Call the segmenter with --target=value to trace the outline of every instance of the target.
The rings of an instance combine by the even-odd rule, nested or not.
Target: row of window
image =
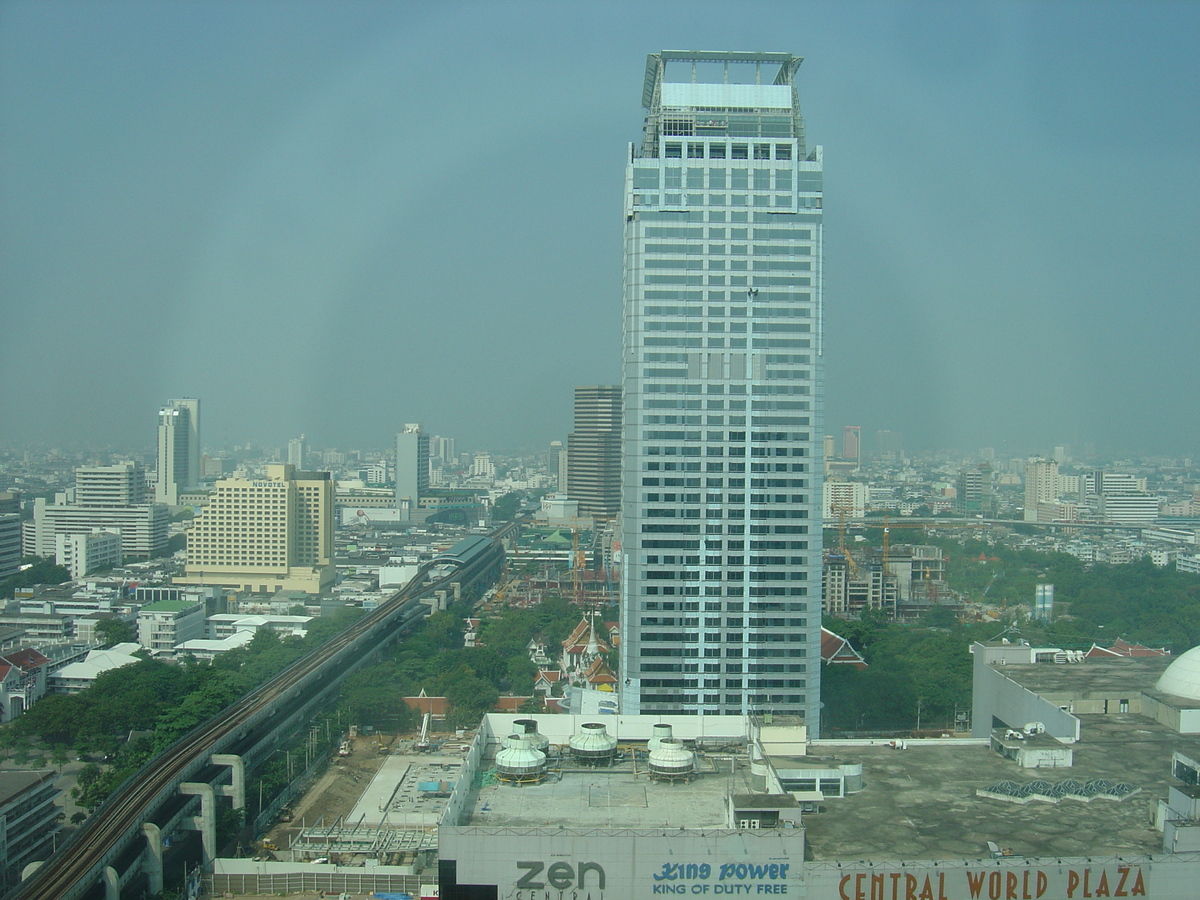
[[[642,594],[646,596],[701,596],[700,586],[696,584],[679,585],[643,585]],[[754,585],[749,588],[749,596],[754,597],[777,596],[807,596],[807,588]],[[743,586],[725,586],[723,596],[740,597],[745,596]],[[720,585],[706,585],[703,589],[703,596],[710,597],[722,596],[722,589]]]
[[[801,287],[811,286],[811,276],[799,275],[757,275],[751,276],[747,275],[685,274],[643,274],[643,282],[648,285],[723,286],[739,287],[753,285],[759,287],[774,285]]]
[[[698,255],[703,254],[714,255],[747,255],[751,252],[756,256],[812,256],[812,246],[805,244],[782,245],[730,244],[647,243],[642,247],[644,253],[669,253]],[[650,266],[650,261],[646,260],[646,265]]]
[[[789,143],[746,143],[718,141],[690,141],[686,142],[664,141],[662,145],[662,154],[664,158],[683,158],[686,151],[687,158],[732,159],[749,159],[753,153],[753,159],[771,159],[787,161],[793,159],[793,146]]]
[[[693,627],[699,627],[699,617],[693,617],[677,618],[673,617],[643,616],[640,621],[641,625]],[[758,618],[750,617],[748,621],[750,628],[777,627],[805,627],[807,622],[806,618]],[[747,620],[742,617],[732,617],[724,619],[724,626],[730,628],[739,628],[746,627]],[[722,620],[718,617],[705,617],[704,622],[706,628],[722,627]]]
[[[740,569],[732,570],[706,570],[702,572],[693,570],[647,569],[642,574],[646,581],[680,581],[684,582],[719,581],[739,582],[746,580],[750,582],[787,581],[806,581],[808,573],[802,569],[785,567],[780,569],[760,568],[747,573]]]
[[[644,678],[641,682],[642,688],[663,688],[696,689],[702,687],[706,689],[721,688],[731,689],[792,688],[806,688],[806,679],[750,678],[751,679],[733,678],[722,679],[706,678],[672,678],[668,679]]]
[[[661,196],[661,205],[669,207],[676,206],[687,206],[694,207],[705,206],[730,207],[778,208],[789,209],[795,206],[816,209],[822,208],[822,200],[818,197],[809,198],[805,197],[795,198],[790,194],[776,194],[772,195],[758,194],[751,195],[734,193],[728,194],[670,193],[665,191]],[[656,193],[634,193],[631,201],[635,207],[655,208],[660,205],[660,195]]]
[[[807,643],[808,637],[804,632],[782,633],[773,631],[765,634],[753,634],[746,636],[739,632],[712,632],[703,634],[703,640],[706,645],[747,643],[754,644],[796,644]],[[642,643],[662,643],[673,644],[682,641],[699,642],[699,636],[695,634],[644,632],[639,636]],[[784,652],[777,654],[789,657],[802,653],[804,648],[776,648]],[[765,652],[765,648],[751,647],[748,651],[749,655]]]
[[[747,609],[751,612],[762,612],[766,611],[777,612],[787,611],[792,612],[803,612],[807,610],[807,603],[787,603],[752,601],[747,604],[741,601],[728,601],[724,603],[707,601],[702,604],[705,612],[721,612],[723,607],[725,612],[742,612]],[[642,603],[641,609],[651,611],[655,610],[689,612],[699,612],[701,608],[700,602],[668,602],[650,601]]]
[[[719,674],[723,671],[728,674],[777,672],[782,673],[806,673],[806,665],[802,663],[790,663],[784,664],[755,662],[751,663],[719,662],[705,662],[702,669],[705,674]],[[645,672],[682,673],[686,674],[700,672],[700,663],[642,663],[640,669]]]
[[[799,227],[731,228],[709,226],[706,233],[703,226],[679,225],[645,225],[643,233],[644,239],[668,239],[701,240],[706,237],[711,240],[715,239],[748,240],[765,240],[808,241],[812,239],[812,230],[808,227]]]
[[[803,658],[806,654],[805,647],[767,647],[757,646],[748,648],[736,647],[701,647],[678,646],[678,636],[674,636],[671,641],[675,646],[657,647],[640,647],[639,656],[643,658],[701,658],[700,650],[703,649],[703,656],[707,658],[730,658],[734,659],[751,658],[755,659],[768,658]]]
[[[645,385],[644,393],[687,393],[694,394],[705,393],[719,395],[727,393],[733,395],[746,395],[748,385],[737,383],[724,383],[710,384],[703,388],[699,384],[689,383],[677,386],[663,385]],[[705,355],[697,353],[670,353],[648,352],[643,354],[643,361],[648,363],[652,362],[686,364],[691,368],[705,361]],[[806,354],[768,354],[764,356],[764,365],[787,365],[810,364],[810,357]],[[779,386],[750,385],[749,394],[775,394],[796,392]],[[730,357],[735,363],[739,361],[744,362],[744,354],[738,354]],[[715,355],[724,359],[724,354],[709,354],[707,361],[711,363]]]
[[[765,566],[799,566],[806,565],[808,561],[805,557],[781,557],[751,556],[749,565],[758,567]],[[681,565],[700,565],[700,556],[674,556],[646,555],[642,561],[644,565],[673,565],[677,563]],[[729,556],[724,559],[720,556],[708,555],[705,559],[704,566],[741,566],[747,564],[744,556]]]
[[[686,186],[692,192],[707,189],[720,190],[791,191],[794,185],[804,192],[820,192],[822,187],[821,172],[802,172],[794,179],[792,169],[744,168],[710,168],[690,167],[686,169],[679,167],[668,166],[664,168],[633,168],[632,186],[635,191],[682,190]]]
[[[762,319],[783,318],[807,319],[812,317],[812,308],[806,305],[802,306],[792,305],[781,307],[759,307],[748,313],[746,307],[702,306],[654,306],[646,305],[640,310],[641,314],[650,317],[673,317],[696,318],[707,316],[711,319],[740,318]]]

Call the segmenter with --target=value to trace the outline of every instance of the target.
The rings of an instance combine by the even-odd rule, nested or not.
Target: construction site
[[[892,522],[885,518],[877,526],[851,525],[841,515],[836,525],[828,529],[822,569],[822,612],[843,618],[859,618],[866,610],[877,610],[893,621],[910,622],[919,620],[934,607],[945,607],[961,614],[969,604],[947,581],[947,556],[941,547],[919,542],[930,529],[950,530],[958,536],[966,534],[977,537],[986,526],[981,523],[926,523]],[[861,532],[880,529],[883,537],[879,543],[868,540]]]
[[[497,587],[484,596],[481,608],[484,613],[503,607],[532,608],[548,598],[565,598],[587,612],[599,612],[619,601],[619,570],[614,561],[614,549],[619,555],[619,545],[614,546],[614,535],[609,529],[572,525],[547,525],[526,527],[508,549],[506,567]]]

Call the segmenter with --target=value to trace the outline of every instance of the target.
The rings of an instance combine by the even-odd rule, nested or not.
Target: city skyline
[[[1183,413],[1193,402],[1191,337],[1197,330],[1196,120],[1190,111],[1200,87],[1190,56],[1200,12],[1188,4],[889,4],[612,4],[593,9],[479,3],[466,22],[458,7],[312,4],[296,7],[165,4],[7,4],[0,16],[0,372],[10,389],[0,400],[0,431],[6,442],[101,446],[128,441],[167,396],[204,397],[206,446],[285,442],[303,431],[314,446],[386,446],[402,423],[416,420],[473,448],[539,447],[569,432],[572,385],[616,383],[619,376],[620,215],[610,161],[638,123],[630,109],[645,54],[661,47],[794,49],[807,58],[800,77],[809,123],[837,153],[827,162],[826,193],[836,198],[827,257],[827,424],[905,433],[906,450],[992,446],[1011,456],[1090,442],[1103,450],[1192,455],[1200,425]]]

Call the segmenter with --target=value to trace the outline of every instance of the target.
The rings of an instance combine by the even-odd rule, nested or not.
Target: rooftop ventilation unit
[[[668,724],[657,724],[652,727],[652,733],[650,738],[647,743],[647,750],[652,754],[662,740],[669,740],[673,737],[672,726]]]
[[[695,773],[695,754],[685,749],[679,740],[672,738],[665,738],[657,740],[657,745],[649,754],[650,779],[658,781],[688,781]]]
[[[495,764],[496,776],[499,780],[517,784],[542,782],[546,773],[546,757],[544,753],[536,749],[527,742],[523,734],[512,734],[503,740],[504,748],[497,755]]]
[[[549,746],[549,738],[538,732],[538,724],[536,720],[532,719],[518,719],[513,722],[513,727],[523,729],[523,737],[526,742],[535,749],[543,753],[547,753]]]
[[[577,763],[588,766],[607,766],[612,764],[617,744],[616,738],[607,734],[605,725],[600,723],[586,723],[581,726],[581,731],[570,738],[569,745],[572,756]]]

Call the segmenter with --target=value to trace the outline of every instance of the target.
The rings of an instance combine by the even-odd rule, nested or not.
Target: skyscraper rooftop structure
[[[816,730],[819,705],[822,434],[822,151],[807,146],[795,80],[802,59],[785,53],[665,51],[648,56],[643,96],[645,127],[640,144],[630,144],[626,165],[624,254],[623,441],[622,713],[705,714],[770,713],[801,717]]]

